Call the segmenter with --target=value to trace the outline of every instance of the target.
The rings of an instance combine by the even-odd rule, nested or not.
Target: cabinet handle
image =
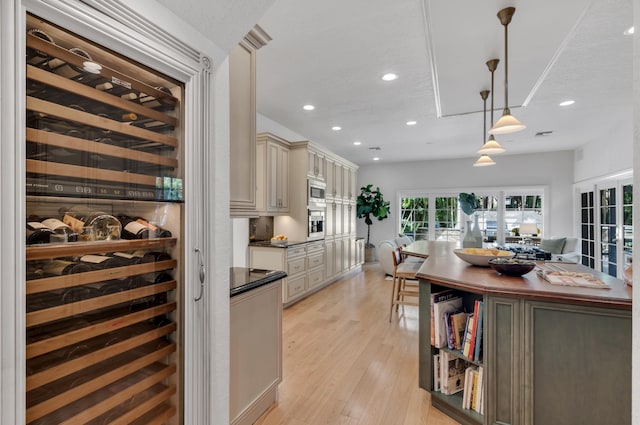
[[[199,295],[195,298],[194,299],[195,302],[199,301],[202,299],[204,292],[204,285],[206,274],[206,270],[204,264],[202,252],[199,248],[195,247],[194,251],[198,253],[198,257],[200,265],[199,268],[200,291]]]

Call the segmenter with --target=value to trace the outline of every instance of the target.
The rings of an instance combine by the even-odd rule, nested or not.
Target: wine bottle
[[[122,228],[120,221],[114,216],[101,211],[97,211],[83,206],[74,206],[67,211],[63,211],[64,216],[62,221],[73,229],[79,235],[77,239],[84,240],[115,240],[120,239]]]
[[[135,217],[136,221],[150,229],[154,233],[154,237],[159,238],[168,238],[172,236],[171,232],[156,225],[148,221],[142,217]]]
[[[174,280],[173,276],[172,276],[168,273],[164,272],[160,272],[156,277],[155,276],[154,283],[160,283]]]
[[[85,264],[89,265],[92,269],[97,270],[117,267],[121,267],[131,265],[131,261],[123,257],[102,255],[89,254],[78,257],[77,260]]]
[[[133,218],[125,215],[121,215],[118,217],[122,225],[122,230],[121,237],[124,239],[148,239],[151,234],[150,229],[146,226],[140,223]]]
[[[55,73],[69,79],[76,80],[82,79],[85,73],[90,74],[83,69],[79,67],[68,63],[62,60],[57,58],[52,58],[48,63],[48,67]],[[72,47],[69,51],[83,57],[89,61],[93,61],[92,57],[86,51],[82,49],[77,47]]]
[[[55,234],[64,236],[67,242],[76,242],[78,238],[78,234],[72,230],[69,226],[60,220],[56,218],[51,217],[46,219],[42,220],[42,224],[43,224],[53,231]]]
[[[27,222],[26,229],[26,245],[43,244],[47,244],[51,242],[51,236],[55,233],[45,225],[37,221],[33,221],[31,222]]]
[[[132,254],[124,252],[115,252],[111,255],[121,257],[127,260],[132,265],[139,264],[142,262],[142,258],[143,257]]]
[[[41,65],[51,58],[47,53],[31,48],[27,48],[27,63],[33,65]],[[46,33],[41,30],[36,28],[32,28],[27,31],[27,33],[50,43],[55,44],[54,40]]]
[[[169,103],[162,102],[158,99],[150,95],[144,93],[140,93],[139,102],[144,106],[163,112],[173,110],[174,106]],[[154,88],[167,94],[173,97],[173,95],[167,87],[159,86],[154,87]]]
[[[44,264],[42,269],[44,273],[57,276],[79,273],[89,272],[93,269],[88,265],[72,261],[62,260],[56,259]]]

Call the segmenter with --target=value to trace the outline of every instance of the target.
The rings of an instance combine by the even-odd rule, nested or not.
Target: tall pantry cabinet
[[[15,101],[19,126],[15,125],[15,188],[15,214],[16,232],[13,279],[2,278],[2,304],[13,297],[16,307],[2,310],[2,340],[7,343],[7,324],[14,323],[14,376],[2,375],[3,384],[11,380],[20,391],[11,400],[2,392],[3,422],[32,424],[162,424],[209,423],[207,376],[212,360],[206,357],[212,295],[208,290],[209,235],[201,235],[207,221],[206,193],[208,180],[203,159],[209,157],[205,143],[209,136],[203,124],[209,106],[210,62],[206,57],[188,58],[189,52],[152,42],[120,22],[81,4],[32,2],[26,10],[16,10],[15,32],[21,64],[17,65]],[[3,131],[3,157],[8,143]],[[10,348],[2,345],[3,358]]]

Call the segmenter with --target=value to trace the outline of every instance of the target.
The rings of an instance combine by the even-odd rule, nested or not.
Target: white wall
[[[554,153],[497,156],[493,159],[498,163],[491,167],[473,167],[476,158],[416,162],[367,165],[361,166],[358,175],[358,188],[370,184],[380,187],[385,199],[391,202],[392,217],[382,221],[375,221],[371,228],[371,242],[377,246],[378,242],[395,236],[398,231],[397,202],[398,192],[405,190],[454,189],[467,188],[470,192],[484,187],[547,186],[549,196],[545,201],[548,207],[548,215],[545,219],[545,225],[548,235],[572,235],[574,218],[573,205],[573,196],[574,156],[573,151],[552,152]],[[357,225],[357,235],[366,237],[367,228],[363,220],[359,219]]]
[[[249,267],[248,254],[249,228],[249,218],[235,218],[231,220],[232,222],[232,229],[231,233],[232,243],[232,256],[231,263],[233,267]]]
[[[606,142],[599,140],[593,141],[576,150],[575,153],[574,176],[574,181],[579,182],[599,177],[603,177],[633,168],[633,134],[631,125],[624,125],[616,131],[616,127],[612,128],[612,133]],[[628,124],[631,124],[632,119],[628,119]]]
[[[307,140],[309,139],[299,134],[261,114],[257,113],[257,118],[256,123],[257,133],[268,132],[278,136],[288,141],[296,141]]]

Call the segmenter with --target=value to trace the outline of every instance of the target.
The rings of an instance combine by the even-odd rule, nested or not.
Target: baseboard
[[[278,400],[278,386],[279,380],[270,386],[259,396],[243,411],[231,422],[231,425],[252,425]]]

